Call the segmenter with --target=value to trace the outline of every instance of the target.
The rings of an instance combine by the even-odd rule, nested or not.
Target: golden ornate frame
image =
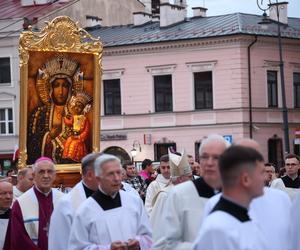
[[[93,55],[94,65],[93,73],[94,77],[93,94],[93,117],[95,118],[92,122],[92,148],[93,152],[99,151],[100,143],[100,121],[96,118],[100,118],[100,91],[102,72],[102,58],[103,46],[99,38],[98,39],[91,37],[89,33],[80,27],[70,18],[66,16],[55,17],[51,22],[46,22],[46,26],[39,32],[34,32],[31,28],[27,31],[22,32],[20,36],[19,46],[20,66],[20,122],[19,131],[20,135],[19,140],[19,154],[18,167],[22,168],[26,166],[27,156],[27,147],[28,101],[28,63],[30,59],[30,52],[42,52],[75,53],[89,54]],[[80,164],[57,164],[57,168],[58,172],[80,172]]]

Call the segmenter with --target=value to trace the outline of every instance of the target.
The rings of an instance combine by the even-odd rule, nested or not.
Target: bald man
[[[279,190],[276,190],[271,188],[265,187],[263,195],[253,200],[250,204],[249,212],[250,218],[258,224],[259,224],[261,228],[267,239],[268,245],[268,249],[277,250],[291,250],[290,246],[291,242],[290,237],[291,237],[289,232],[290,220],[291,202],[287,194]],[[261,152],[261,148],[258,142],[254,140],[249,138],[244,139],[240,140],[235,144],[246,147],[249,147]],[[219,194],[210,199],[206,204],[204,214],[205,218],[212,210],[216,204],[219,200],[221,195]]]
[[[13,187],[13,191],[14,201],[33,186],[33,172],[32,167],[27,167],[22,169],[21,168],[18,172],[17,177],[17,185]]]
[[[2,180],[1,182],[0,180],[0,249],[3,249],[4,242],[6,234],[9,219],[11,211],[10,207],[11,207],[12,202],[13,198],[13,187],[11,183]]]

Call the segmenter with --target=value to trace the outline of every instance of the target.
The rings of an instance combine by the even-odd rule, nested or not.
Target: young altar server
[[[33,166],[34,182],[34,186],[27,191],[14,202],[11,213],[11,217],[9,222],[4,249],[8,249],[17,250],[21,249],[32,250],[48,250],[48,227],[53,209],[63,194],[56,189],[52,188],[56,173],[53,161],[50,158],[42,157],[36,160]]]
[[[220,157],[219,162],[220,171],[223,187],[223,193],[220,199],[210,214],[205,219],[202,225],[195,243],[194,248],[198,250],[202,249],[217,250],[267,250],[266,240],[259,228],[250,218],[248,214],[248,208],[251,200],[263,194],[264,180],[264,165],[262,155],[254,149],[240,146],[232,146],[225,151]]]
[[[258,224],[267,239],[268,249],[277,250],[291,250],[296,248],[291,248],[290,217],[291,219],[291,202],[289,196],[283,191],[267,187],[264,187],[264,194],[261,196],[252,200],[249,207],[249,215],[251,220]],[[237,145],[249,147],[261,152],[261,147],[254,139],[244,138],[237,142]],[[207,201],[204,211],[204,217],[206,217],[211,211],[219,200],[220,200],[221,194],[218,194],[213,197]]]
[[[95,173],[98,183],[98,190],[80,206],[75,216],[71,231],[68,247],[69,250],[96,249],[139,249],[144,250],[151,249],[152,243],[152,237],[148,219],[141,199],[133,194],[120,190],[121,184],[121,165],[119,159],[113,155],[103,154],[97,158],[94,165],[95,169]]]
[[[94,163],[96,159],[101,153],[92,153],[85,156],[82,160],[81,168],[82,172],[82,179],[66,196],[62,198],[53,212],[51,218],[49,232],[49,250],[67,250],[68,240],[70,235],[71,227],[76,211],[80,205],[96,191],[98,187],[97,181],[94,172]]]
[[[290,154],[285,157],[285,163],[286,175],[280,178],[274,179],[271,184],[271,187],[274,188],[281,190],[287,193],[292,201],[293,201],[300,189],[300,177],[298,173],[300,166],[300,160],[298,156],[294,154]]]

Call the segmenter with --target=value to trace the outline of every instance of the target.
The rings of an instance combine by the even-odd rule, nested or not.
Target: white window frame
[[[0,88],[3,87],[13,87],[13,75],[12,68],[13,70],[12,63],[12,55],[8,55],[2,54],[0,57],[1,58],[9,58],[10,62],[9,65],[10,63],[10,82],[4,83],[0,83]]]
[[[194,62],[187,62],[186,65],[191,73],[190,88],[190,97],[191,95],[190,102],[190,108],[193,110],[202,111],[198,109],[196,109],[195,104],[195,88],[194,83],[195,85],[194,78],[194,73],[204,72],[211,71],[212,73],[212,83],[213,105],[212,109],[215,109],[215,98],[216,89],[214,81],[215,77],[215,66],[217,63],[217,61],[216,60],[212,61]]]
[[[300,69],[299,69],[292,71],[292,90],[293,100],[292,107],[294,108],[298,108],[300,107],[295,107],[295,99],[294,84],[294,73],[300,74]]]
[[[289,65],[292,69],[292,92],[293,100],[292,107],[295,108],[295,100],[294,85],[293,74],[296,73],[300,73],[300,63],[290,62]]]
[[[163,65],[147,66],[145,67],[148,73],[150,73],[152,79],[151,90],[152,95],[151,96],[151,112],[154,113],[161,113],[155,111],[155,95],[154,80],[154,76],[167,75],[171,75],[172,81],[172,112],[176,111],[175,96],[175,90],[174,83],[175,81],[174,72],[177,66],[177,64],[169,64],[167,65]]]
[[[120,89],[121,107],[121,115],[123,114],[124,100],[123,96],[122,95],[124,90],[123,87],[122,81],[122,77],[125,71],[124,67],[119,69],[111,69],[103,70],[102,78],[101,99],[101,105],[103,108],[101,111],[101,116],[105,116],[104,107],[104,86],[103,82],[104,80],[108,80],[119,79],[120,81]]]
[[[265,99],[266,100],[265,105],[268,108],[282,108],[282,95],[281,82],[280,71],[279,62],[277,61],[266,61],[264,62],[265,72],[265,88],[266,92]],[[277,71],[277,95],[278,93],[277,99],[278,103],[278,107],[269,107],[268,100],[268,83],[267,72],[270,71]]]
[[[13,108],[11,107],[7,107],[5,108],[0,108],[0,110],[5,110],[5,120],[0,120],[0,124],[5,124],[5,127],[6,133],[1,133],[1,130],[0,132],[0,136],[9,136],[14,135],[15,131],[14,124],[14,115]],[[8,117],[8,110],[11,109],[12,111],[12,120],[9,120]],[[9,133],[9,124],[11,121],[13,128],[13,132],[11,133]]]

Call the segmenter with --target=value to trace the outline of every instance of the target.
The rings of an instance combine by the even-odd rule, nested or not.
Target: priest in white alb
[[[261,229],[263,234],[266,236],[268,249],[277,250],[292,250],[297,248],[291,248],[291,229],[290,225],[291,213],[291,202],[289,196],[284,192],[280,190],[267,187],[264,187],[264,194],[261,196],[252,200],[249,207],[249,213],[250,219],[254,221]],[[248,147],[255,149],[261,153],[261,148],[259,144],[252,139],[244,138],[237,142],[237,145]],[[222,194],[218,194],[208,200],[205,207],[204,216],[205,217],[210,213],[218,201],[219,201]],[[294,222],[295,216],[292,216]]]
[[[113,155],[103,154],[97,158],[94,165],[95,169],[95,173],[98,183],[98,190],[79,207],[76,213],[72,227],[68,247],[69,250],[80,250],[97,249],[101,250],[128,249],[137,249],[146,250],[151,249],[152,243],[152,235],[148,220],[142,200],[135,195],[121,190],[121,165],[119,159]]]
[[[161,215],[159,225],[153,234],[155,240],[154,245],[154,250],[190,250],[199,230],[204,206],[207,200],[218,192],[221,185],[221,181],[218,166],[218,158],[228,145],[222,136],[214,134],[209,136],[201,142],[200,153],[200,163],[203,170],[203,177],[197,179],[192,181],[188,181],[174,187],[169,193],[164,205],[164,209],[160,211]],[[158,234],[159,239],[155,239]]]
[[[161,190],[167,186],[170,182],[170,170],[169,157],[167,154],[162,156],[161,155],[159,168],[160,172],[157,176],[155,180],[150,183],[147,189],[145,203],[145,207],[148,215],[150,216],[151,213],[154,205],[154,199]]]
[[[169,214],[169,212],[165,207],[167,199],[170,193],[174,188],[182,183],[192,180],[192,170],[188,162],[187,156],[185,152],[181,153],[173,153],[169,150],[168,150],[171,179],[170,183],[166,187],[161,190],[153,200],[154,205],[153,210],[150,216],[150,222],[153,229],[153,249],[156,250],[160,249],[162,250],[166,249],[165,246],[165,235],[167,230],[171,230],[166,224],[164,219],[166,214]]]
[[[253,199],[262,195],[264,186],[264,164],[262,155],[256,149],[239,146],[231,146],[220,156],[219,163],[220,172],[222,181],[223,193],[220,199],[211,212],[204,220],[193,248],[195,250],[207,249],[211,250],[272,250],[267,247],[267,241],[264,234],[256,223],[251,220],[248,214],[248,210],[250,203]]]
[[[85,156],[82,160],[81,168],[82,176],[82,180],[64,197],[60,200],[57,206],[54,210],[51,217],[48,240],[49,244],[49,250],[66,250],[75,213],[79,206],[97,190],[98,186],[94,172],[94,163],[96,159],[101,153],[92,153]]]

